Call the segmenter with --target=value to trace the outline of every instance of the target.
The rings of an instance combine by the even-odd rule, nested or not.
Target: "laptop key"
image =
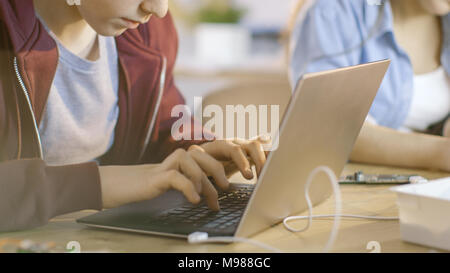
[[[219,225],[216,223],[209,223],[203,226],[205,228],[215,228]]]
[[[237,225],[242,215],[244,209],[248,201],[252,189],[240,188],[233,192],[221,193],[219,195],[221,210],[219,211],[211,211],[205,204],[199,205],[194,205],[190,204],[185,206],[169,210],[162,213],[159,220],[165,226],[177,223],[181,223],[198,227],[211,228],[218,228],[222,229]]]

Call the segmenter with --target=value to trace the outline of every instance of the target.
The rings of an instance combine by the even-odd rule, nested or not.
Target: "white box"
[[[398,199],[397,203],[399,210],[401,237],[406,241],[419,244],[450,251],[450,178],[436,180],[423,184],[413,184],[394,187],[390,189],[397,193]]]

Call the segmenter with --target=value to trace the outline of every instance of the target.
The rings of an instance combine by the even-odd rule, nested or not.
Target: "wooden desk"
[[[82,225],[75,223],[75,219],[89,214],[94,211],[83,211],[58,217],[52,220],[48,225],[33,230],[0,234],[0,240],[5,238],[28,239],[38,242],[54,242],[58,251],[64,252],[66,245],[69,241],[76,241],[80,243],[82,252],[100,251],[115,252],[264,252],[265,250],[257,248],[251,245],[238,243],[232,244],[212,244],[190,245],[184,240],[122,232],[88,228]],[[373,221],[361,219],[342,219],[337,240],[333,248],[333,252],[370,252],[366,248],[369,241],[378,241],[381,246],[381,252],[428,252],[433,250],[428,248],[401,241],[398,221]],[[347,185],[342,185],[343,213],[385,216],[398,216],[398,211],[396,205],[396,194],[389,191],[389,186]],[[315,220],[308,231],[294,234],[288,231],[280,224],[251,238],[281,249],[287,252],[320,252],[328,239],[333,221],[329,220]],[[367,173],[385,173],[418,174],[430,179],[435,179],[450,176],[450,173],[444,173],[370,166],[364,165],[350,164],[344,169],[344,174],[350,174],[356,171],[361,170]],[[314,214],[325,214],[334,213],[334,200],[331,198],[314,209]],[[294,227],[302,227],[306,222],[290,222]]]

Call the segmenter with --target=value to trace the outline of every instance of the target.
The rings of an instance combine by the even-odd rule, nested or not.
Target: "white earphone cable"
[[[388,217],[370,216],[347,214],[342,214],[342,202],[338,179],[332,170],[326,166],[318,166],[310,174],[305,185],[305,197],[308,209],[308,216],[293,216],[287,217],[283,220],[283,224],[286,229],[291,232],[303,232],[309,229],[314,218],[334,218],[334,222],[328,241],[322,251],[327,252],[331,251],[333,245],[336,240],[340,224],[341,218],[354,218],[374,220],[398,220],[398,217]],[[319,172],[324,172],[328,177],[332,186],[335,202],[335,214],[321,215],[313,215],[312,213],[313,206],[309,194],[309,189],[314,178]],[[246,238],[236,237],[208,237],[207,232],[195,232],[188,235],[188,242],[193,244],[198,243],[239,242],[248,243],[272,252],[279,253],[284,252],[279,249],[257,241]],[[305,227],[301,229],[295,229],[287,224],[289,221],[298,220],[303,220],[307,219],[308,221]]]

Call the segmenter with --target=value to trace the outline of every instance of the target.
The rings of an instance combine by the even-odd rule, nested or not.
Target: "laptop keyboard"
[[[237,187],[229,192],[219,192],[219,197],[220,211],[215,212],[209,209],[205,203],[198,205],[189,204],[184,206],[171,209],[163,212],[158,218],[158,224],[166,225],[179,224],[180,223],[208,229],[224,229],[237,226],[251,195],[255,185],[246,185]]]

